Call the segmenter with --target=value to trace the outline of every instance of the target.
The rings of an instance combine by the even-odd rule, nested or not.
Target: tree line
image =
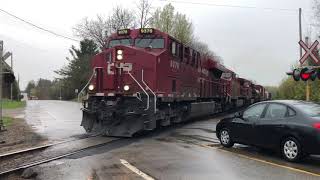
[[[136,4],[136,8],[132,10],[118,6],[114,7],[110,14],[108,16],[98,15],[92,19],[85,17],[77,24],[73,28],[75,35],[82,39],[79,48],[72,46],[69,50],[70,56],[65,59],[68,61],[67,65],[55,71],[56,75],[57,75],[54,80],[43,79],[41,78],[36,81],[30,81],[25,90],[29,96],[35,96],[41,99],[59,99],[70,100],[76,98],[77,94],[86,84],[91,74],[90,61],[93,56],[105,48],[106,39],[113,33],[120,29],[127,29],[151,27],[167,33],[171,35],[183,43],[197,50],[206,56],[220,60],[216,54],[208,48],[208,45],[200,40],[194,33],[192,22],[186,15],[175,11],[175,9],[173,5],[169,3],[162,8],[154,8],[149,0],[139,0]]]

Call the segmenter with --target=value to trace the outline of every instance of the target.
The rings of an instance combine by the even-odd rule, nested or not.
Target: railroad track
[[[11,152],[2,154],[0,154],[0,160],[3,159],[11,157],[17,155],[22,155],[20,154],[31,152],[43,150],[50,147],[57,145],[62,144],[69,142],[76,141],[74,138],[73,140],[68,140],[60,142],[47,144],[39,146],[29,148],[20,150],[18,151]],[[83,138],[81,139],[85,139],[87,138]],[[91,137],[86,137],[89,138]]]
[[[93,136],[75,140],[69,140],[57,143],[45,145],[24,150],[9,153],[0,155],[0,177],[6,175],[17,172],[24,169],[45,163],[47,163],[59,159],[79,153],[86,151],[86,150],[100,147],[119,139],[120,138],[116,138],[104,137],[97,135]],[[209,118],[215,117],[215,118],[224,116],[235,112],[235,110],[219,113],[209,117],[204,118],[201,120],[205,120]],[[70,144],[76,144],[81,141],[83,142],[78,144],[78,146],[62,151],[60,149],[66,146],[70,146]],[[54,149],[43,155],[41,154],[45,152],[49,149]],[[37,151],[42,151],[40,154],[36,154]],[[39,158],[34,158],[35,154]],[[31,157],[25,157],[29,155]],[[12,163],[8,165],[6,163]],[[54,151],[57,150],[58,152]],[[46,150],[46,151],[41,150]]]
[[[100,147],[119,139],[120,138],[113,138],[97,136],[92,136],[94,137],[89,137],[77,140],[70,140],[48,145],[41,146],[19,151],[9,153],[0,155],[0,177],[10,174],[23,170],[27,168],[46,163],[59,159],[79,153],[83,152],[89,149]],[[34,153],[45,149],[47,150],[36,154]]]

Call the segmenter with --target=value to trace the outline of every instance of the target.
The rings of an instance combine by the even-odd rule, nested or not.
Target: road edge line
[[[130,164],[130,163],[123,159],[120,159],[120,161],[122,164],[133,172],[137,174],[146,180],[155,180],[154,178],[148,175],[140,170],[134,166]]]
[[[256,158],[241,154],[233,153],[235,152],[225,150],[220,148],[213,147],[206,145],[200,145],[203,147],[209,148],[221,151],[226,153],[230,153],[240,157],[252,160],[266,164],[279,167],[293,171],[310,175],[320,177],[320,174],[315,173],[308,171],[297,168],[287,166],[275,163],[265,160]]]

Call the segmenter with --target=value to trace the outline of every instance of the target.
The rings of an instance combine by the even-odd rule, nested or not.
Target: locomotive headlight
[[[123,55],[123,50],[117,50],[117,55]]]
[[[122,60],[123,59],[123,55],[122,54],[118,54],[117,56],[117,60]]]
[[[94,85],[90,84],[92,85],[89,85],[88,89],[91,91],[94,90]]]
[[[129,85],[126,85],[122,88],[126,91],[128,91],[130,89]]]

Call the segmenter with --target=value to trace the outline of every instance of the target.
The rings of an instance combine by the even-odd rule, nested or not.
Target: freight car
[[[248,80],[237,77],[236,73],[230,70],[214,59],[205,56],[190,47],[183,44],[168,34],[152,28],[142,28],[140,29],[123,29],[112,35],[107,40],[105,49],[100,53],[94,56],[91,62],[93,72],[88,84],[88,97],[83,103],[83,118],[81,124],[87,132],[93,132],[111,136],[130,137],[134,134],[141,131],[152,130],[159,126],[166,126],[196,117],[209,115],[248,104],[263,100],[262,96],[258,98],[257,92],[264,94],[256,87],[263,88],[262,86],[255,86]]]

